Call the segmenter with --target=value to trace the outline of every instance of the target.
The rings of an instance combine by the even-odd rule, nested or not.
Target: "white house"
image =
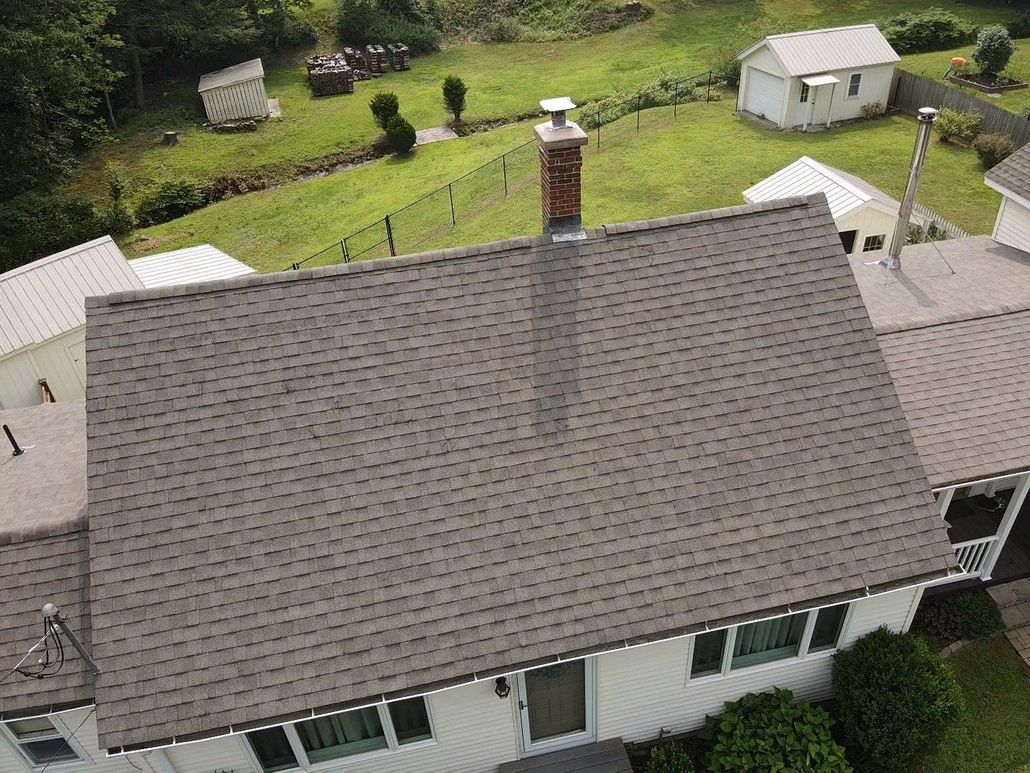
[[[993,234],[995,240],[1030,253],[1030,142],[986,173],[985,180],[987,185],[1002,194],[1003,198],[996,221]]]
[[[253,273],[253,269],[210,245],[202,245],[127,261],[111,237],[106,236],[25,265],[0,275],[0,408],[14,408],[54,401],[80,400],[85,397],[86,373],[84,353],[85,326],[84,303],[87,297],[134,289],[209,281]]]
[[[839,231],[844,250],[848,254],[874,251],[884,248],[894,230],[900,205],[897,201],[860,178],[821,163],[807,156],[804,156],[744,191],[743,195],[746,200],[753,203],[816,193],[822,193],[826,196],[830,210]]]
[[[875,103],[887,105],[894,69],[900,58],[873,23],[846,27],[772,35],[765,37],[740,53],[741,73],[737,110],[765,118],[783,129],[824,125],[861,117],[863,106]]]
[[[252,118],[262,118],[269,115],[268,97],[265,88],[262,60],[258,58],[202,75],[198,85],[198,90],[203,102],[208,121],[215,124],[234,120]]]

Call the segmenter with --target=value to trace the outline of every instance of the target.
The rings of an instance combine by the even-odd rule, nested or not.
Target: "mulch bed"
[[[1029,84],[1004,76],[991,76],[980,73],[956,75],[948,76],[951,81],[977,90],[989,93],[1017,90],[1027,88]]]

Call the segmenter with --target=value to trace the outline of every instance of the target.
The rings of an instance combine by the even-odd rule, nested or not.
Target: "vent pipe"
[[[911,216],[919,183],[929,144],[932,126],[939,112],[932,107],[923,107],[918,112],[918,131],[911,162],[911,166],[906,187],[899,211],[895,230],[887,256],[881,262],[887,269],[901,269],[901,252],[906,242]]]
[[[13,449],[12,456],[18,456],[23,454],[24,450],[18,443],[8,425],[4,424],[2,428]]]

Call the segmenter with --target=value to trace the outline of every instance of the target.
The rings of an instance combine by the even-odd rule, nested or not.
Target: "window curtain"
[[[782,657],[788,657],[796,653],[805,626],[806,612],[742,626],[738,629],[734,643],[733,666],[748,665]]]
[[[377,708],[371,707],[297,723],[296,729],[310,760],[315,762],[386,746],[385,737]]]

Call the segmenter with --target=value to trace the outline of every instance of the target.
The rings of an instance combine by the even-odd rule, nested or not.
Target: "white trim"
[[[985,177],[984,181],[986,185],[1001,194],[1005,197],[1011,199],[1026,208],[1030,208],[1030,200],[1023,196]]]
[[[1005,546],[1008,537],[1030,489],[1030,474],[1025,474],[1016,484],[1013,494],[1003,515],[996,535],[997,539],[984,563],[980,575],[983,580],[990,580],[998,558]]]
[[[908,632],[913,622],[922,598],[925,588],[920,586],[917,590],[910,605],[910,607],[902,628],[902,633]]]
[[[850,100],[856,100],[861,98],[862,86],[864,79],[864,73],[861,71],[849,71],[848,76],[848,83],[846,93],[844,97],[845,101]],[[850,93],[852,80],[855,75],[857,75],[859,79],[857,92],[853,95]]]
[[[952,487],[943,490],[937,502],[939,513],[943,520],[945,517],[949,506],[950,506],[954,493],[958,487]]]
[[[516,674],[516,681],[518,698],[516,702],[518,715],[516,724],[520,742],[520,758],[533,756],[576,746],[596,740],[597,688],[597,677],[596,658],[584,658],[584,730],[546,739],[533,743],[530,736],[528,710],[529,704],[522,708],[522,699],[527,697],[524,677],[527,671],[522,671]],[[548,668],[547,664],[537,668]]]
[[[1022,470],[1024,471],[1011,472],[1000,475],[969,481],[952,484],[931,489],[931,493],[935,493],[950,488],[954,489],[988,483],[992,481],[1001,480],[1007,478],[1017,477],[1030,474],[1030,470]]]
[[[31,717],[13,717],[0,722],[0,735],[12,749],[17,757],[29,771],[38,771],[44,769],[56,771],[72,771],[79,770],[86,766],[93,766],[95,762],[78,741],[73,732],[73,728],[69,727],[56,713]],[[80,759],[40,764],[31,759],[22,747],[22,743],[29,743],[35,740],[49,740],[45,738],[27,739],[21,740],[6,726],[11,722],[42,718],[48,720],[55,730],[55,736],[59,735],[68,747]]]

